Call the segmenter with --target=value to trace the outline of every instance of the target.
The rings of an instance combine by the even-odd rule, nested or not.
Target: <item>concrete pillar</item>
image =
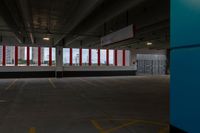
[[[137,69],[137,64],[136,53],[137,53],[135,49],[131,49],[130,52],[131,52],[130,57],[131,55],[130,60],[130,66],[132,66],[136,71]]]
[[[58,77],[63,77],[63,47],[61,46],[57,46],[56,49],[56,65],[55,76]]]

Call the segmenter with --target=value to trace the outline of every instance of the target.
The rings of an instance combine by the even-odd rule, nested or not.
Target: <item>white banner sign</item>
[[[128,39],[133,38],[134,36],[133,25],[131,25],[129,26],[124,28],[112,33],[105,36],[101,38],[101,45],[106,45],[114,43]]]

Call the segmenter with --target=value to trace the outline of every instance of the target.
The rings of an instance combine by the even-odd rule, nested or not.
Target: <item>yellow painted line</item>
[[[81,78],[77,78],[84,82],[88,84],[93,86],[97,86],[97,85],[86,80]]]
[[[100,133],[110,133],[118,130],[122,128],[137,124],[149,124],[162,126],[165,128],[163,128],[158,132],[161,133],[166,133],[168,130],[168,124],[166,124],[158,122],[153,121],[139,120],[130,120],[130,122],[126,123],[123,124],[116,127],[104,130],[102,129],[104,128],[99,127],[99,124],[95,121],[93,122],[96,122],[97,125],[95,126],[98,130],[99,128]],[[113,121],[117,120],[119,121],[120,120],[124,120],[122,119],[106,119],[109,120],[113,120],[111,121],[115,120]],[[94,125],[94,123],[92,124]]]
[[[100,133],[106,133],[104,130],[97,121],[93,120],[91,120],[91,122],[94,126],[95,128],[99,130]]]
[[[49,82],[53,88],[57,88],[56,87],[52,80],[49,78],[49,80],[48,78]]]
[[[30,128],[29,129],[29,133],[36,133],[36,128],[32,127]]]
[[[15,83],[17,80],[16,78],[9,86],[4,89],[7,90],[11,88]]]
[[[131,122],[123,124],[117,127],[112,128],[105,131],[105,133],[108,133],[113,132],[125,127],[132,125],[137,123],[137,121],[131,121]]]
[[[165,127],[160,129],[158,133],[168,133],[169,131],[169,126],[167,126]]]
[[[168,124],[166,123],[164,123],[156,121],[143,120],[137,119],[100,119],[102,120],[106,120],[119,121],[136,121],[140,123],[144,123],[148,124],[157,125],[164,126],[168,126]]]

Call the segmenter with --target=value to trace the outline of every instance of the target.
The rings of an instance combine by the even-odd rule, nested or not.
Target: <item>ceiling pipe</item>
[[[61,42],[64,37],[65,39],[65,36],[69,33],[78,25],[97,7],[102,4],[104,0],[84,0],[79,1],[78,7],[75,9],[77,9],[72,15],[70,20],[66,23],[64,28],[60,30],[66,34],[64,34],[59,37],[55,42],[54,45],[56,45],[60,42]]]
[[[30,38],[32,44],[34,44],[34,39],[32,31],[32,24],[33,20],[32,22],[32,17],[30,9],[29,5],[30,7],[30,5],[27,0],[19,0],[20,7],[22,14],[25,26],[26,26],[26,29]],[[30,31],[27,30],[28,28],[29,30]]]
[[[107,0],[109,1],[105,1],[105,2],[102,6],[98,8],[90,15],[80,24],[71,32],[74,33],[87,33],[91,32],[97,28],[101,25],[108,21],[114,17],[122,13],[135,6],[136,6],[141,3],[145,1],[146,0]],[[77,36],[74,36],[76,37],[71,36],[66,38],[66,46],[70,44],[74,41],[75,41],[81,37]]]

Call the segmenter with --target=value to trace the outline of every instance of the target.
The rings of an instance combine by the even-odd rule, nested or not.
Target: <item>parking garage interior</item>
[[[169,31],[169,0],[124,0],[41,0],[2,0],[0,6],[0,133],[112,133],[169,133],[169,94],[170,66],[169,43],[170,38]]]

